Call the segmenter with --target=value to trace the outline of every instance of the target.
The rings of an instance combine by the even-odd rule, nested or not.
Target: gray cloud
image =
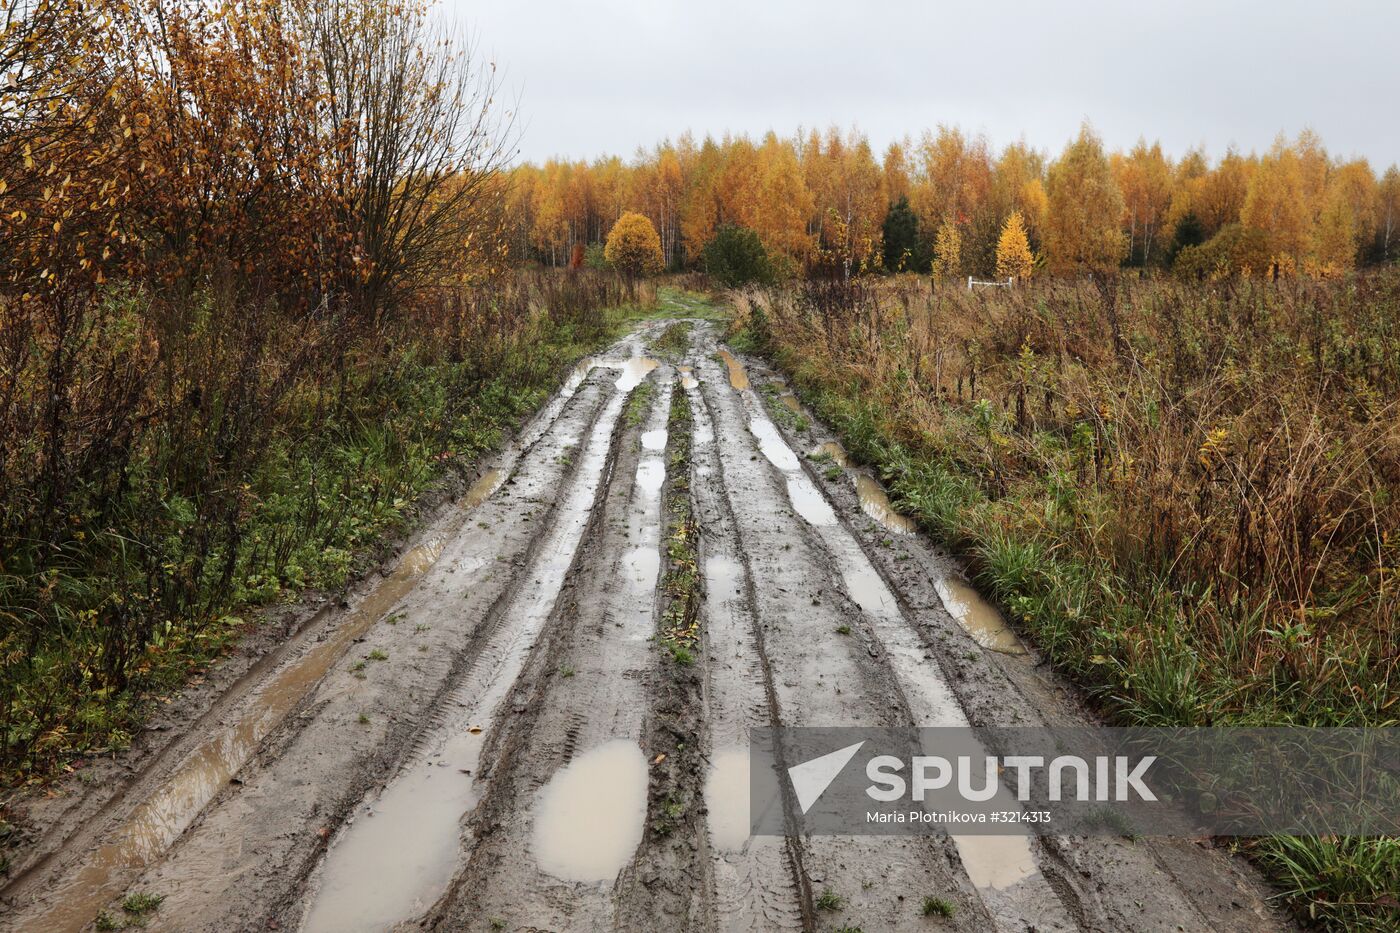
[[[878,150],[895,138],[948,122],[986,135],[997,147],[1023,136],[1035,147],[1057,152],[1087,117],[1111,147],[1127,147],[1144,135],[1177,155],[1198,144],[1216,157],[1232,144],[1245,151],[1266,149],[1279,131],[1317,130],[1333,154],[1366,156],[1378,170],[1400,158],[1400,125],[1392,109],[1400,93],[1400,74],[1394,63],[1400,27],[1400,5],[1386,2],[1228,2],[1031,2],[1024,0],[859,4],[844,0],[689,0],[685,3],[613,0],[573,3],[556,0],[445,0],[440,14],[466,25],[504,70],[507,89],[521,95],[521,158],[623,156],[689,129],[696,134],[791,132],[800,127],[859,127]]]

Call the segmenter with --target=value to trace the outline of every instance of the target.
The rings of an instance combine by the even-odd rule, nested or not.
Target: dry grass
[[[1107,288],[1053,284],[1017,290],[970,293],[910,278],[741,295],[739,321],[795,370],[799,383],[828,394],[831,405],[861,401],[880,438],[939,464],[986,502],[983,516],[1013,540],[1039,543],[1048,555],[1107,570],[1120,584],[1113,610],[1166,620],[1194,656],[1191,668],[1226,672],[1214,696],[1168,715],[1124,675],[1149,663],[1160,644],[1132,624],[1102,639],[1058,622],[1047,629],[1052,649],[1065,640],[1064,659],[1076,665],[1069,643],[1091,644],[1113,704],[1133,718],[1210,722],[1239,718],[1358,723],[1395,719],[1400,690],[1400,592],[1395,579],[1400,552],[1400,277],[1389,274],[1343,284],[1299,283],[1196,286],[1150,281]],[[1073,613],[1082,631],[1113,628],[1090,613]]]

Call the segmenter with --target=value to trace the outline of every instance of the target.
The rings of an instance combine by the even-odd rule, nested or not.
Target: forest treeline
[[[1013,215],[1024,228],[1037,271],[1071,274],[1130,268],[1172,269],[1187,277],[1333,275],[1400,256],[1400,170],[1393,165],[1379,174],[1365,159],[1336,159],[1312,131],[1277,141],[1266,153],[1245,155],[1231,150],[1214,162],[1198,149],[1174,160],[1156,143],[1140,142],[1127,152],[1109,152],[1087,124],[1056,158],[1019,141],[996,152],[987,140],[948,126],[891,145],[878,158],[865,136],[832,130],[784,138],[770,132],[757,142],[745,136],[666,141],[628,162],[614,156],[591,162],[551,161],[514,168],[507,212],[512,255],[559,266],[575,259],[575,247],[600,243],[622,212],[639,211],[655,224],[669,268],[702,266],[704,249],[723,228],[733,225],[754,230],[776,262],[791,272],[936,271],[948,276],[997,274],[997,246]]]

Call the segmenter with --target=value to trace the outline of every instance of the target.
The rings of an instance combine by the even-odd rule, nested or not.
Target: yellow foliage
[[[944,279],[958,276],[961,272],[961,235],[956,225],[950,220],[944,222],[937,233],[934,250],[933,275],[935,279]]]
[[[606,240],[604,256],[607,261],[625,275],[632,277],[654,274],[663,268],[664,258],[659,235],[649,219],[638,213],[629,211],[622,214],[614,225]]]
[[[1030,275],[1033,265],[1034,259],[1030,249],[1024,222],[1019,211],[1015,211],[1007,219],[1002,228],[996,251],[996,268],[998,277],[1022,279]]]

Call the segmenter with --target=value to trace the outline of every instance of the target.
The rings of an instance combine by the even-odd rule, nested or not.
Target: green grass
[[[164,896],[148,893],[132,893],[124,898],[121,905],[124,912],[130,915],[138,917],[156,911],[165,898]]]
[[[641,425],[645,420],[651,403],[655,396],[655,386],[652,381],[648,380],[638,385],[630,394],[625,409],[625,420],[628,425],[634,427]]]
[[[921,905],[921,912],[924,917],[937,916],[947,918],[954,916],[956,907],[952,902],[942,897],[930,896],[924,896]]]
[[[715,302],[707,295],[697,292],[693,292],[674,286],[662,285],[658,289],[657,313],[669,317],[681,317],[727,324],[733,318],[728,308]]]
[[[653,349],[657,352],[677,359],[688,349],[692,325],[687,321],[678,321],[667,326],[653,344]]]
[[[827,886],[818,896],[815,901],[816,909],[831,911],[836,911],[841,909],[843,902],[843,898]]]

